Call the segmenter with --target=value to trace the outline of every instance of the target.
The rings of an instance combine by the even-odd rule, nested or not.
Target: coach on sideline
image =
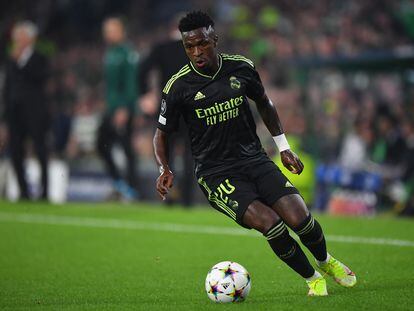
[[[31,21],[24,21],[16,24],[12,32],[12,46],[10,56],[6,66],[6,74],[4,90],[5,108],[5,118],[8,126],[10,151],[13,167],[16,174],[20,190],[20,198],[25,199],[29,199],[30,195],[25,177],[24,166],[24,158],[25,154],[24,145],[26,139],[31,138],[35,151],[40,163],[42,176],[41,181],[42,186],[41,199],[47,199],[48,181],[47,167],[48,157],[48,152],[45,140],[49,124],[49,119],[45,91],[45,86],[48,72],[47,67],[47,61],[45,57],[35,50],[35,44],[38,32],[37,28]]]

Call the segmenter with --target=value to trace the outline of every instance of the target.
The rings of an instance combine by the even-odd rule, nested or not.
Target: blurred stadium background
[[[405,215],[414,215],[414,2],[407,0],[356,1],[256,0],[252,1],[230,0],[211,1],[111,0],[52,0],[30,1],[17,0],[0,3],[0,89],[4,81],[6,60],[10,51],[11,30],[18,21],[29,19],[37,25],[40,31],[37,49],[47,57],[50,63],[50,75],[46,86],[48,107],[52,118],[47,142],[52,151],[49,164],[50,188],[49,199],[54,202],[79,201],[106,201],[113,198],[113,187],[95,150],[97,130],[104,108],[103,58],[105,47],[101,33],[103,19],[113,15],[122,16],[127,26],[129,39],[139,55],[139,69],[150,56],[154,46],[169,39],[171,25],[182,12],[199,9],[209,12],[216,21],[221,52],[242,54],[254,60],[271,99],[275,102],[292,146],[303,159],[306,169],[300,178],[291,177],[312,209],[336,214],[369,215],[385,211]],[[146,96],[141,93],[136,103],[137,113],[134,122],[133,148],[138,157],[137,170],[139,198],[146,201],[157,200],[154,183],[158,173],[153,159],[152,138],[159,107],[156,74],[150,74],[147,82],[137,74],[137,86],[148,84]],[[9,160],[8,135],[4,122],[0,125],[0,195],[12,201],[17,199],[18,191]],[[190,205],[206,203],[196,186],[185,188],[178,184],[172,196],[172,202],[180,202],[186,191],[195,192]],[[31,192],[36,195],[39,187],[39,168],[29,154],[27,165]],[[178,142],[174,151],[175,169],[178,180],[182,177],[184,169],[184,147]],[[278,160],[271,138],[263,124],[259,121],[258,132],[268,152]],[[123,165],[125,158],[115,149],[116,161]],[[0,100],[0,109],[4,110],[3,95]]]

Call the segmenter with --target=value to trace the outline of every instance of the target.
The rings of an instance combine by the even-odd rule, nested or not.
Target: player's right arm
[[[157,163],[159,167],[160,175],[156,182],[156,190],[163,200],[165,200],[170,188],[173,186],[173,182],[174,176],[168,164],[168,142],[169,134],[177,129],[178,125],[178,118],[179,114],[178,107],[178,102],[172,93],[167,91],[167,93],[163,92],[162,97],[159,119],[158,120],[157,129],[154,136],[153,142],[155,157]]]
[[[154,136],[153,142],[156,161],[159,167],[160,175],[156,182],[156,187],[157,191],[163,200],[165,200],[170,188],[173,186],[173,182],[174,176],[168,165],[168,133],[161,130],[157,129]]]

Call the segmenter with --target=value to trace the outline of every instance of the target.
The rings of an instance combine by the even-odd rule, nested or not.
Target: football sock
[[[327,261],[328,257],[325,238],[321,227],[319,223],[310,215],[294,230],[299,237],[301,241],[310,251],[316,259],[318,261],[323,261],[321,262]]]
[[[326,260],[322,261],[317,260],[317,262],[319,266],[322,265],[323,265],[328,263],[330,258],[331,258],[331,256],[328,252]]]
[[[322,276],[319,272],[315,270],[315,271],[314,275],[308,278],[306,278],[304,279],[308,282],[310,282],[318,278],[322,277]]]
[[[303,277],[308,278],[314,276],[315,270],[312,266],[304,253],[297,242],[290,236],[288,231],[283,221],[279,221],[271,228],[264,235],[268,241],[272,249],[277,256],[288,265],[295,271]]]

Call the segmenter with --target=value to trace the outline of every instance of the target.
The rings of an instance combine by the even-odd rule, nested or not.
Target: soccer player
[[[320,270],[334,278],[336,282],[345,287],[353,287],[356,283],[355,274],[347,267],[330,255],[327,251],[324,235],[320,224],[312,217],[298,191],[264,152],[256,132],[256,128],[247,98],[252,99],[279,149],[282,162],[292,173],[300,174],[304,168],[302,162],[290,149],[275,107],[265,92],[259,76],[251,60],[239,55],[228,55],[217,52],[218,37],[214,29],[214,22],[207,14],[198,11],[189,13],[179,21],[179,29],[182,35],[183,45],[190,62],[171,78],[164,87],[158,126],[154,138],[154,145],[156,160],[160,168],[160,174],[155,187],[164,200],[173,184],[173,174],[168,165],[168,136],[176,129],[179,115],[183,116],[187,125],[192,145],[192,151],[195,162],[195,171],[200,187],[213,207],[231,218],[243,227],[252,228],[262,233],[276,255],[306,280],[309,289],[308,296],[327,296],[326,281],[322,275],[313,268],[298,243],[290,235],[286,227],[291,228],[313,255]]]

